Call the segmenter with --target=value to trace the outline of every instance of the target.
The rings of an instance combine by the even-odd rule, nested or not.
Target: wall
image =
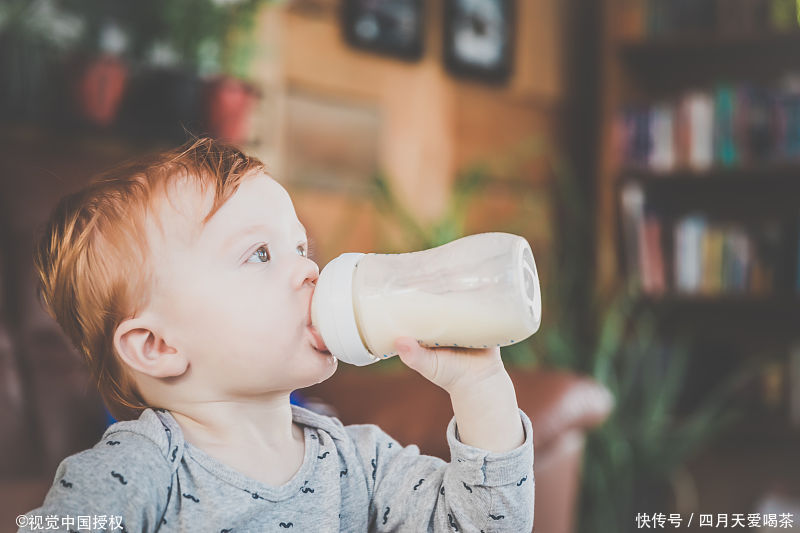
[[[526,146],[534,139],[556,142],[563,88],[563,15],[558,0],[518,1],[514,64],[511,77],[505,86],[497,87],[455,78],[444,69],[441,49],[442,1],[425,2],[427,20],[424,56],[418,62],[407,62],[351,48],[343,39],[338,18],[338,2],[318,0],[265,9],[259,24],[261,52],[254,73],[265,89],[254,125],[254,150],[265,159],[275,175],[292,192],[299,215],[317,242],[317,258],[322,263],[347,249],[364,251],[379,246],[380,225],[365,186],[371,169],[384,172],[403,203],[422,221],[431,222],[445,212],[456,173],[478,162],[488,163],[499,180],[516,179],[540,185],[549,179],[546,165],[540,161],[525,161]],[[477,227],[490,227],[498,212],[518,210],[517,192],[495,187],[494,197],[478,206],[487,213],[471,217]],[[299,159],[326,155],[330,158],[330,176],[322,169],[310,184],[293,181]]]

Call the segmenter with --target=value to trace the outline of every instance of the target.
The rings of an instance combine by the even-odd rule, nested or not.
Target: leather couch
[[[39,506],[51,484],[58,463],[65,457],[92,446],[99,439],[109,420],[80,358],[55,323],[42,309],[37,299],[32,264],[33,238],[60,196],[78,187],[93,173],[132,155],[130,148],[102,142],[89,143],[15,134],[0,131],[0,531],[14,531],[14,517]],[[544,533],[567,533],[573,530],[585,433],[608,417],[613,403],[608,391],[590,379],[564,372],[540,371],[512,373],[520,405],[532,419],[534,430],[536,490],[535,530]],[[449,459],[444,430],[452,412],[447,394],[410,371],[387,375],[367,369],[341,370],[330,380],[301,392],[306,398],[332,409],[344,423],[376,423],[403,444],[418,443],[422,452]]]

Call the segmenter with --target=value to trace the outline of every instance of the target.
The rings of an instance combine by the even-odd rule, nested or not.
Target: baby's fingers
[[[435,374],[437,357],[433,350],[422,346],[414,339],[410,337],[401,337],[395,340],[395,346],[403,363],[410,368],[418,372],[431,381]]]

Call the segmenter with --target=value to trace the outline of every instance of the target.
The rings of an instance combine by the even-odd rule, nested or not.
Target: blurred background
[[[271,174],[288,189],[312,240],[311,256],[321,267],[344,251],[401,252],[429,248],[471,233],[506,230],[530,241],[542,282],[544,321],[537,335],[502,350],[523,408],[533,418],[536,453],[536,532],[619,532],[652,527],[736,527],[764,532],[790,527],[800,519],[800,332],[800,35],[798,5],[794,0],[173,0],[1,0],[0,5],[0,403],[0,530],[12,530],[12,518],[39,505],[62,458],[95,444],[110,421],[77,354],[37,302],[31,257],[35,235],[58,199],[120,161],[178,145],[193,135],[209,135],[232,142],[264,161]],[[330,381],[297,393],[294,401],[351,422],[375,422],[400,441],[449,459],[443,432],[451,413],[448,400],[391,359],[368,368],[341,368]],[[363,402],[364,397],[408,398],[404,402]]]

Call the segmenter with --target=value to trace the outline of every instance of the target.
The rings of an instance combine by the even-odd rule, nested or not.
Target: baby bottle
[[[541,321],[541,298],[537,272],[530,244],[522,237],[507,233],[492,232],[470,235],[428,250],[400,254],[344,253],[325,266],[320,274],[311,304],[311,319],[329,351],[341,361],[361,366],[398,354],[392,344],[399,336],[411,336],[430,348],[448,346],[474,348],[509,345],[522,341],[537,331]]]

